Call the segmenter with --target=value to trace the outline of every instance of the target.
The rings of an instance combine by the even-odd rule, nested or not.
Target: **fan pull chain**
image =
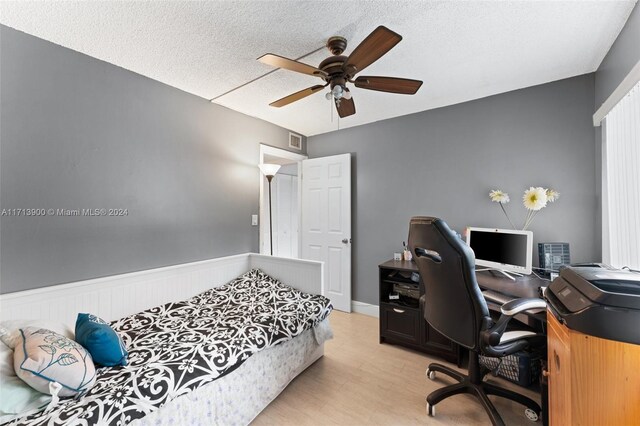
[[[334,102],[329,102],[330,112],[331,121],[333,124],[334,120],[334,110],[335,110],[334,106]],[[337,121],[337,130],[340,130],[340,118],[338,118]]]
[[[333,102],[329,102],[330,112],[331,121],[333,124],[334,119],[333,114],[334,109],[333,104]]]

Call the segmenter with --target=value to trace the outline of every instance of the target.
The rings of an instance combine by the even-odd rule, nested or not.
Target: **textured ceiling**
[[[280,70],[215,100],[218,104],[271,122],[308,136],[466,101],[594,71],[619,33],[636,1],[533,1],[401,1],[265,1],[149,2],[135,1],[5,2],[0,3],[0,23],[136,72],[207,99],[212,99],[271,70],[254,59],[267,52],[297,58],[317,49],[332,35],[342,35],[349,40],[346,55],[378,25],[384,25],[403,36],[403,41],[365,71],[366,75],[386,75],[424,80],[424,84],[416,96],[397,95],[352,88],[357,114],[340,120],[322,92],[280,109],[267,106],[272,101],[322,81],[313,77]],[[315,66],[330,53],[324,49],[301,60]]]

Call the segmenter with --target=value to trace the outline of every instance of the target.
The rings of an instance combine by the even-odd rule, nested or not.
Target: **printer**
[[[560,274],[546,289],[545,298],[551,311],[559,321],[571,329],[592,336],[640,345],[640,273],[612,268],[606,265],[592,264],[584,266],[571,266],[561,269]]]

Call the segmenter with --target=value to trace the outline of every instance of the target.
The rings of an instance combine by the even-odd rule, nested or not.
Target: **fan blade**
[[[369,76],[361,76],[356,79],[354,83],[356,87],[366,89],[401,94],[407,94],[412,95],[416,93],[421,86],[423,82],[418,80],[389,77]]]
[[[384,55],[402,40],[402,36],[394,32],[383,26],[379,26],[354,49],[343,66],[343,70],[347,72],[351,75],[361,71]]]
[[[281,107],[289,104],[304,98],[318,91],[323,89],[327,85],[317,85],[310,87],[294,93],[271,103],[268,105],[275,107]]]
[[[342,118],[355,114],[356,111],[354,102],[352,98],[350,99],[341,98],[339,101],[335,99],[336,108],[339,116]]]
[[[256,59],[263,63],[274,67],[281,68],[305,74],[317,76],[322,78],[322,77],[327,75],[324,71],[306,64],[274,54],[266,54]]]

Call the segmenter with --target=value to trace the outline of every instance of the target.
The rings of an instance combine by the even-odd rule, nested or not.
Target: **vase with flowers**
[[[527,214],[521,230],[527,230],[540,210],[546,207],[550,203],[556,202],[560,195],[555,189],[548,189],[541,187],[531,187],[525,191],[523,197],[523,205],[527,210]],[[505,208],[505,204],[509,204],[510,200],[508,193],[498,189],[494,189],[489,194],[491,201],[495,202],[499,204],[503,212],[513,229],[517,229],[507,212]]]

